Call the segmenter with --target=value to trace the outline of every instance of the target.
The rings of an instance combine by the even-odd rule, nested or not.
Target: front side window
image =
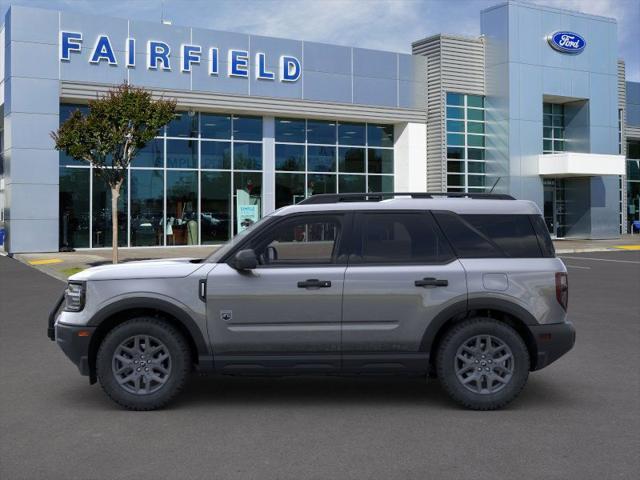
[[[440,264],[453,260],[453,254],[449,246],[437,227],[431,215],[426,212],[418,211],[416,212],[389,212],[363,213],[358,216],[359,234],[355,237],[360,239],[356,244],[350,263],[364,264]]]
[[[331,264],[335,262],[341,229],[341,217],[336,215],[315,215],[313,216],[303,216],[283,221],[265,234],[254,240],[248,248],[253,248],[259,260],[259,264],[265,266],[275,266],[321,264]]]

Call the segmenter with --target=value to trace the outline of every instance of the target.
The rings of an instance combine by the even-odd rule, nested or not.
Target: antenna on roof
[[[489,192],[490,193],[492,193],[494,189],[498,183],[501,179],[503,177],[499,176],[494,183]]]

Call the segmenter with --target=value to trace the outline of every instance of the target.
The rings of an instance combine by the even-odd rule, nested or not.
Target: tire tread
[[[437,375],[441,384],[449,396],[454,399],[457,403],[468,409],[483,411],[496,410],[504,407],[518,397],[526,384],[527,379],[530,366],[530,359],[526,345],[518,333],[511,327],[505,323],[491,318],[476,317],[462,321],[450,328],[445,335],[437,351],[436,366]],[[449,379],[444,371],[445,357],[448,345],[452,342],[455,337],[465,330],[472,329],[478,326],[494,325],[498,328],[506,328],[513,334],[520,348],[526,359],[527,368],[523,379],[510,394],[502,399],[489,402],[481,403],[459,394],[451,380],[457,382],[457,378]]]
[[[187,382],[191,368],[191,352],[187,342],[182,333],[165,321],[152,317],[138,317],[127,321],[117,326],[107,333],[100,345],[96,359],[96,366],[100,385],[102,389],[109,398],[117,404],[129,410],[140,411],[149,411],[163,408],[173,400],[184,388]],[[169,393],[151,402],[143,402],[127,401],[117,395],[107,386],[107,382],[103,381],[104,378],[99,366],[105,361],[104,356],[109,354],[105,350],[109,340],[117,335],[125,328],[129,328],[136,325],[153,325],[164,330],[176,341],[180,350],[179,354],[184,358],[183,372],[177,376],[177,382]],[[106,359],[110,363],[112,358]]]

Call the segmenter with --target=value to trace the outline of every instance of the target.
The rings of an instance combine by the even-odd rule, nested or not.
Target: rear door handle
[[[331,281],[325,281],[317,279],[308,279],[304,281],[299,281],[297,284],[298,288],[327,288],[331,287]]]
[[[413,284],[417,287],[444,287],[448,286],[448,280],[431,278],[424,278],[421,280],[416,280]]]

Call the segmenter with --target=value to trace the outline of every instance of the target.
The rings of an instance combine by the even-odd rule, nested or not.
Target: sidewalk
[[[65,252],[22,254],[16,254],[15,258],[52,276],[65,281],[70,276],[87,268],[111,263],[111,249],[87,250],[72,252]],[[578,253],[623,250],[640,250],[640,235],[625,235],[618,239],[608,240],[580,240],[576,239],[556,240],[554,242],[557,254]],[[220,246],[217,245],[195,247],[137,248],[120,248],[119,255],[121,263],[139,260],[186,257],[193,258],[203,258],[207,256]]]
[[[557,254],[577,253],[581,253],[617,250],[640,250],[640,234],[631,235],[626,233],[622,238],[606,240],[594,240],[566,239],[554,240],[554,244]]]

